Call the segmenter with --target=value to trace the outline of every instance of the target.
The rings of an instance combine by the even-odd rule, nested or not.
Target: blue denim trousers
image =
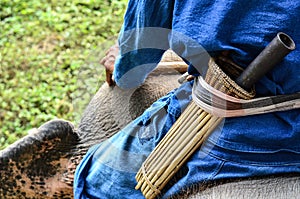
[[[299,109],[280,113],[267,114],[237,118],[227,118],[219,125],[202,146],[193,155],[164,189],[160,198],[167,198],[197,184],[214,180],[259,176],[296,172],[300,172],[300,135]],[[135,189],[136,184],[135,175],[146,158],[168,131],[187,106],[191,100],[191,89],[194,82],[188,82],[157,101],[140,116],[111,138],[94,146],[89,150],[76,170],[74,185],[74,199],[95,198],[129,198],[144,198],[141,192]]]

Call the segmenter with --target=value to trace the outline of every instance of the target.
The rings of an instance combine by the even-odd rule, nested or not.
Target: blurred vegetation
[[[115,41],[122,22],[127,0],[8,0],[0,0],[0,7],[0,92],[0,150],[28,133],[28,130],[39,126],[45,122],[55,118],[62,118],[77,123],[83,108],[88,102],[90,97],[96,92],[104,78],[104,73],[99,61],[106,51]]]

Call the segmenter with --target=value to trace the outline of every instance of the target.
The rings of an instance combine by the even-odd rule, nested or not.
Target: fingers
[[[106,71],[106,82],[107,82],[109,86],[113,86],[115,83],[113,79],[113,76],[111,72],[107,70]]]
[[[105,61],[106,61],[106,57],[104,57],[100,60],[100,64],[104,65]]]
[[[192,81],[195,77],[193,75],[189,75],[186,79],[188,81]]]
[[[113,76],[114,66],[116,58],[119,52],[119,48],[118,45],[115,45],[111,47],[110,48],[106,53],[105,57],[104,57],[100,60],[100,64],[101,64],[105,67],[106,71],[106,81],[110,86],[114,85]]]
[[[105,68],[106,70],[112,73],[114,69],[115,57],[113,56],[105,56],[105,57],[101,59],[100,64],[102,64]]]
[[[195,78],[194,77],[193,75],[189,75],[187,71],[186,73],[183,74],[178,80],[179,83],[182,84],[187,81],[191,81]]]

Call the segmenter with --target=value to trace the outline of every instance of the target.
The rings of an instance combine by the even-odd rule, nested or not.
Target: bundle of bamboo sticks
[[[141,170],[137,173],[136,180],[139,182],[135,189],[140,189],[146,198],[154,198],[161,193],[160,191],[186,161],[195,150],[199,148],[205,138],[223,119],[219,118],[207,113],[201,109],[193,102],[188,107],[183,116],[179,118],[169,132],[165,139],[162,140],[143,165]],[[188,113],[194,114],[190,116]]]
[[[200,146],[209,134],[218,126],[222,119],[205,112],[192,101],[177,121],[158,145],[145,161],[136,176],[137,184],[136,189],[140,189],[146,198],[155,198],[174,175],[185,162]],[[238,66],[226,59],[219,58],[218,60],[210,59],[205,81],[214,88],[227,94],[242,99],[249,99],[255,96],[254,90],[248,92],[242,88],[249,90],[258,80],[275,66],[288,54],[295,49],[295,43],[286,33],[279,32],[276,36],[266,47],[250,64],[242,73]],[[223,66],[222,70],[219,66]],[[231,74],[230,78],[227,74]],[[234,78],[237,82],[233,81]]]
[[[135,188],[141,190],[144,196],[148,199],[155,198],[174,175],[194,152],[199,148],[204,141],[217,126],[221,123],[223,119],[212,115],[206,112],[199,107],[192,101],[186,109],[171,128],[165,137],[160,142],[145,161],[135,177],[138,183]],[[238,96],[243,98],[247,98],[254,96],[254,93],[248,93],[247,91],[231,89],[233,81],[223,72],[213,60],[210,60],[209,65],[209,69],[206,76],[206,81],[215,88],[234,96]]]

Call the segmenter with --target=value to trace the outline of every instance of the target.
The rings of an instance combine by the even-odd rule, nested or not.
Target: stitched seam
[[[211,180],[218,174],[219,174],[224,165],[226,161],[222,161],[222,162],[218,167],[212,174],[209,178]]]

